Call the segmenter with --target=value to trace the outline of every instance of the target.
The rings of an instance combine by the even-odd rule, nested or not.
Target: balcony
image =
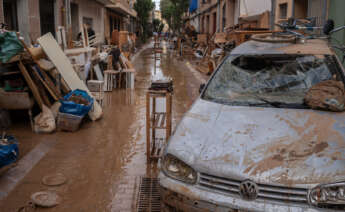
[[[113,3],[109,4],[107,4],[106,7],[110,9],[115,11],[124,15],[129,15],[133,17],[136,17],[137,15],[136,11],[133,9],[134,1],[132,0],[109,0]]]

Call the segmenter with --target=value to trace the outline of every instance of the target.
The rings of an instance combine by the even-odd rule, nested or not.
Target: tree
[[[161,33],[163,31],[164,27],[164,23],[160,22],[162,21],[158,19],[154,19],[153,22],[153,30],[156,32]]]
[[[158,19],[154,19],[152,22],[153,26],[153,30],[154,32],[158,32],[158,29],[161,23],[162,22]]]
[[[175,32],[179,32],[181,28],[183,25],[183,20],[182,18],[184,13],[187,12],[189,5],[189,1],[185,0],[161,0],[160,9],[161,7],[162,16],[167,22],[169,26],[173,31],[175,34]]]
[[[143,42],[145,42],[150,30],[148,20],[149,22],[150,12],[154,9],[155,5],[154,2],[151,0],[137,0],[134,5],[134,9],[135,9],[137,13],[137,17],[139,21],[141,28],[141,37]]]

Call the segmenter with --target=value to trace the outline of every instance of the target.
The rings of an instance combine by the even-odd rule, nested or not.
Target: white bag
[[[54,116],[53,112],[47,107],[48,106],[42,105],[42,112],[34,118],[34,131],[37,133],[49,133],[53,132],[56,128],[56,125]]]

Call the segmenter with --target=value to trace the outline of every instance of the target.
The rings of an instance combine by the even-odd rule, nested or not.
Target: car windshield
[[[331,79],[342,80],[342,77],[339,72],[332,56],[294,55],[270,55],[256,56],[252,55],[248,56],[232,56],[228,57],[211,80],[202,97],[207,100],[228,104],[242,106],[256,106],[283,107],[304,108],[308,107],[304,103],[304,98],[308,90],[315,84]]]

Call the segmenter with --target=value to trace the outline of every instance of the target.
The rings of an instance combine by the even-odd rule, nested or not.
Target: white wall
[[[260,14],[266,11],[270,11],[271,9],[271,0],[241,0],[240,7],[240,15],[241,17],[246,16],[251,16]]]
[[[75,0],[71,2],[73,2],[78,4],[79,16],[79,29],[82,29],[83,23],[83,19],[84,17],[93,19],[93,29],[95,32],[97,36],[102,36],[98,38],[102,41],[104,41],[104,30],[105,24],[104,22],[105,10],[102,5],[93,0],[87,0],[85,3],[85,0]]]
[[[197,31],[199,31],[199,16],[196,16],[192,19],[190,19],[190,24],[194,26]]]

